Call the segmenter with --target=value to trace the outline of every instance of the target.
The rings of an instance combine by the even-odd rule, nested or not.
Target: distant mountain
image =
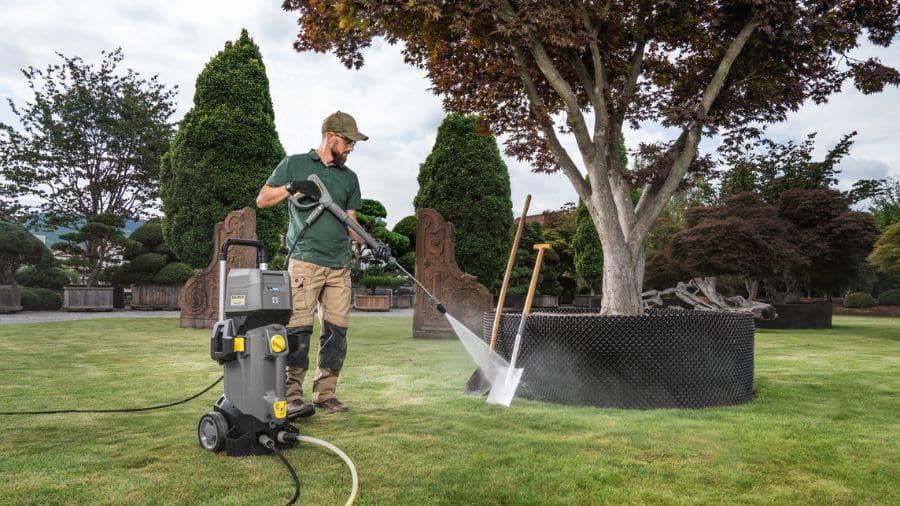
[[[60,241],[60,235],[76,231],[84,224],[83,220],[77,223],[75,228],[62,227],[52,230],[43,229],[39,226],[33,226],[27,228],[35,236],[43,241],[48,247],[55,243]],[[124,229],[126,236],[130,236],[132,232],[144,224],[147,220],[132,221],[134,220],[127,220]]]

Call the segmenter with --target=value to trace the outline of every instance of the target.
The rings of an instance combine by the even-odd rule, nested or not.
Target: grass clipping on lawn
[[[333,442],[352,458],[360,474],[359,504],[836,503],[900,504],[900,425],[900,318],[834,317],[834,329],[807,331],[757,330],[755,400],[742,406],[697,410],[622,410],[564,406],[517,399],[509,409],[462,394],[473,365],[459,341],[412,340],[410,318],[366,317],[351,320],[348,356],[337,394],[352,410],[343,414],[320,413],[297,424],[303,434]],[[135,414],[78,414],[0,417],[0,476],[3,504],[280,504],[293,494],[293,480],[274,456],[236,458],[204,451],[198,446],[196,425],[222,392],[219,386],[194,401],[168,409]],[[221,368],[209,358],[209,330],[180,329],[175,318],[138,318],[0,326],[0,411],[141,407],[183,399],[203,389],[221,375]],[[301,476],[301,504],[343,504],[350,489],[350,475],[339,458],[316,446],[301,445],[284,453]]]

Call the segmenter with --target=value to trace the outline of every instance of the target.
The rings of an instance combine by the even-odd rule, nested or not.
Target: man
[[[362,239],[326,210],[309,228],[290,254],[289,269],[292,287],[293,314],[287,326],[289,353],[287,359],[286,397],[288,402],[288,418],[311,416],[318,407],[333,413],[348,411],[348,407],[336,398],[337,381],[346,355],[347,343],[346,339],[351,296],[350,268],[352,257],[349,239],[363,244]],[[287,156],[276,167],[257,197],[257,207],[264,208],[275,206],[292,195],[317,201],[321,194],[316,184],[306,179],[311,175],[317,175],[335,202],[355,221],[357,209],[362,205],[357,175],[344,165],[356,142],[368,140],[367,136],[358,131],[355,120],[349,114],[338,111],[327,117],[322,124],[322,138],[319,147],[304,154]],[[319,307],[322,323],[317,369],[313,384],[312,405],[303,403],[302,385],[309,365],[308,351],[314,316]],[[291,207],[286,244],[290,247],[309,212]]]

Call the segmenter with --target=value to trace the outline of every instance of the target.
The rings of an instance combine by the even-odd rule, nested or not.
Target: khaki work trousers
[[[317,368],[313,384],[312,402],[319,403],[335,397],[336,386],[346,353],[346,337],[351,299],[350,269],[344,268],[332,268],[292,259],[288,265],[291,276],[293,311],[292,316],[287,326],[290,332],[310,332],[317,312],[322,326]],[[304,346],[301,342],[300,349],[289,350],[294,356],[286,369],[286,397],[288,401],[302,400],[302,386],[308,366],[308,335]],[[302,362],[306,367],[298,366]]]

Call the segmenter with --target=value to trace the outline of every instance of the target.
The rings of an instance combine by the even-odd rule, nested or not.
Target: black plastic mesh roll
[[[749,313],[706,311],[657,311],[644,316],[605,316],[569,309],[563,311],[530,313],[527,319],[517,366],[525,369],[516,395],[525,398],[558,403],[622,408],[703,407],[744,403],[752,399],[754,367],[754,321]],[[501,356],[509,360],[521,314],[503,313],[496,347]],[[484,313],[483,340],[489,341],[495,313]]]

